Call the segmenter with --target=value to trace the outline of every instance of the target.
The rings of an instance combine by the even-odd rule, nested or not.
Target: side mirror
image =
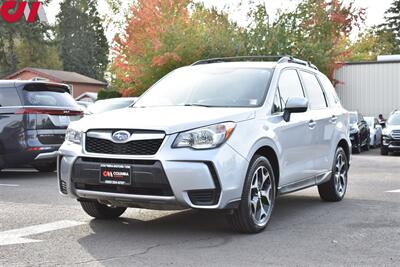
[[[308,109],[308,101],[306,98],[298,97],[291,97],[287,99],[287,100],[283,116],[283,118],[286,122],[290,121],[290,117],[292,113],[302,113],[307,111]]]

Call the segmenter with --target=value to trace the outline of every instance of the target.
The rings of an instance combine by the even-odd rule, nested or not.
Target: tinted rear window
[[[327,105],[325,97],[321,87],[315,75],[307,72],[301,71],[301,75],[303,79],[308,95],[310,108],[313,109],[322,109],[327,107]]]
[[[69,107],[80,108],[70,94],[67,92],[65,88],[50,85],[40,84],[29,84],[31,85],[26,85],[22,91],[24,105],[31,106],[52,106],[65,107]]]
[[[0,88],[0,107],[1,107],[20,106],[21,104],[20,99],[17,92],[15,88]]]

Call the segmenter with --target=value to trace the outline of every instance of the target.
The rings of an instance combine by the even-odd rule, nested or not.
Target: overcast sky
[[[355,2],[357,6],[367,8],[367,16],[366,25],[371,26],[383,22],[384,11],[387,10],[393,0],[356,0]],[[233,0],[197,0],[203,2],[208,6],[215,6],[221,9],[225,7],[230,8],[229,14],[232,20],[238,21],[239,24],[246,25],[246,15],[248,10],[247,6],[238,7],[239,1]],[[290,10],[297,5],[295,4],[302,0],[265,0],[266,6],[270,14],[274,14],[279,9]],[[53,0],[50,5],[46,10],[47,15],[50,22],[54,24],[55,17],[59,11],[59,5],[62,0]],[[107,15],[108,10],[104,0],[99,0],[99,12],[103,15]],[[108,38],[111,40],[115,33],[115,30],[109,29],[107,33]],[[133,1],[126,0],[124,3],[126,7]]]

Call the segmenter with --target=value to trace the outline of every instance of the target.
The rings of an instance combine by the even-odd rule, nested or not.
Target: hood
[[[126,108],[89,116],[85,117],[72,125],[87,133],[88,129],[129,129],[152,130],[159,130],[163,131],[167,134],[171,134],[196,128],[227,121],[238,122],[255,118],[255,110],[252,108],[220,108],[198,107],[190,107],[173,106],[169,107],[157,107],[135,108]]]
[[[383,133],[387,135],[388,134],[394,130],[400,130],[400,125],[387,125],[386,128],[383,129]]]

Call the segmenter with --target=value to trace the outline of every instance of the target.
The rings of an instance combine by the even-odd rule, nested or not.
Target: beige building
[[[347,63],[335,72],[335,79],[340,82],[336,87],[339,96],[344,107],[351,111],[358,111],[367,116],[377,116],[382,113],[386,118],[394,109],[400,109],[400,59],[396,59],[390,60],[382,60],[367,62],[351,62]]]
[[[7,76],[2,79],[7,79],[30,80],[34,79],[41,80],[47,80],[51,82],[62,83],[70,85],[72,94],[74,98],[78,97],[87,92],[97,93],[99,90],[107,87],[107,83],[73,72],[54,70],[35,68],[25,68]]]

